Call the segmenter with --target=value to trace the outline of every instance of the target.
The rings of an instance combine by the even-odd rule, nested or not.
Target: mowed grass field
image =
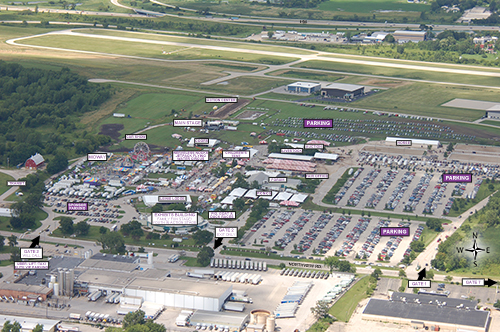
[[[262,92],[281,86],[288,84],[292,82],[292,80],[274,78],[258,77],[239,77],[227,80],[227,84],[216,84],[200,86],[202,88],[206,90],[215,91],[221,93],[237,93],[241,95],[250,95],[249,90],[253,93],[257,93]]]
[[[321,3],[317,8],[321,10],[332,11],[342,11],[354,13],[369,13],[376,12],[381,10],[386,11],[388,10],[393,11],[415,11],[422,12],[430,9],[430,5],[421,3],[416,4],[414,3],[409,3],[405,0],[371,0],[369,1],[365,0],[329,0]]]
[[[373,109],[410,114],[461,120],[472,121],[481,118],[485,113],[481,110],[473,110],[439,106],[455,98],[476,99],[487,101],[500,102],[500,96],[497,89],[483,89],[443,85],[437,84],[413,83],[411,84],[389,89],[348,104],[352,107],[374,108]]]
[[[137,38],[151,40],[193,44],[198,45],[208,45],[221,47],[236,48],[252,50],[257,50],[286,53],[291,53],[300,55],[315,54],[318,52],[298,48],[290,47],[276,46],[271,44],[247,43],[232,41],[213,40],[209,39],[188,37],[175,35],[171,35],[159,33],[147,33],[141,32],[121,31],[102,29],[79,29],[74,31],[78,33],[112,36],[132,38]]]
[[[65,49],[111,54],[143,57],[170,60],[197,60],[202,59],[235,60],[245,62],[261,63],[266,64],[282,64],[298,60],[298,58],[266,55],[228,51],[222,51],[192,47],[165,45],[160,42],[157,44],[141,42],[140,40],[134,41],[127,41],[97,38],[74,35],[46,35],[44,36],[38,36],[20,41],[17,44],[51,47]]]
[[[271,76],[289,77],[292,78],[314,80],[328,81],[332,82],[337,80],[343,78],[344,76],[327,73],[316,72],[301,70],[280,70],[269,73],[268,75]]]
[[[500,86],[500,80],[498,77],[494,77],[475,75],[467,75],[461,74],[440,72],[412,69],[394,68],[382,66],[360,64],[339,62],[334,62],[315,60],[310,60],[292,66],[294,67],[330,70],[344,73],[348,72],[353,73],[391,77],[412,79],[427,80],[438,82],[444,82],[470,84],[489,86]],[[487,67],[484,71],[488,71]]]
[[[7,181],[11,181],[15,180],[13,177],[7,174],[3,173],[0,172],[0,195],[4,193],[9,189],[10,189],[10,186],[7,186]]]

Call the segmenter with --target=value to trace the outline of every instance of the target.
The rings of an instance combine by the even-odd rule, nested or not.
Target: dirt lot
[[[486,146],[471,145],[461,144],[457,144],[455,147],[454,151],[458,152],[462,152],[462,151],[466,153],[468,152],[475,151],[478,153],[483,154],[496,154],[500,155],[500,147]]]
[[[449,157],[449,159],[454,160],[458,160],[463,162],[480,163],[485,163],[500,164],[500,160],[499,156],[491,155],[490,156],[483,154],[475,154],[457,153],[453,152]]]
[[[120,136],[120,131],[124,129],[124,125],[122,124],[105,124],[101,126],[101,131],[100,129],[99,135],[105,135],[109,136],[114,140],[118,140]]]
[[[223,106],[217,111],[212,115],[209,116],[213,118],[218,118],[222,119],[227,117],[233,114],[248,104],[249,104],[250,100],[244,99],[238,99],[238,103],[230,103],[226,104]]]
[[[245,111],[236,117],[236,119],[247,120],[254,120],[265,114],[267,112],[249,111]]]
[[[402,155],[406,155],[421,156],[425,150],[426,149],[422,149],[414,147],[398,147],[385,145],[381,144],[382,145],[367,145],[361,150],[365,151],[372,152],[379,154],[387,154]]]

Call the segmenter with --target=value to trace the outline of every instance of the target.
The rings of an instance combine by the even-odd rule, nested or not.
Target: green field
[[[229,51],[222,51],[216,50],[182,46],[165,45],[158,41],[158,44],[146,43],[139,41],[128,41],[96,38],[76,35],[69,36],[65,35],[45,35],[27,39],[17,42],[21,45],[28,45],[41,46],[100,53],[142,57],[170,60],[195,60],[206,59],[229,60],[267,64],[274,64],[278,65],[298,60],[298,58],[266,55]]]
[[[351,316],[359,302],[363,299],[367,297],[366,291],[367,291],[369,284],[369,276],[363,277],[350,289],[330,308],[329,313],[333,316],[340,321],[344,322],[348,322]]]
[[[408,69],[387,67],[354,63],[336,62],[314,60],[310,60],[294,65],[292,67],[331,70],[344,73],[356,73],[361,74],[382,76],[396,78],[403,78],[421,80],[428,80],[436,82],[444,82],[470,84],[490,86],[500,86],[500,80],[496,77],[492,77],[476,75],[468,75],[452,73],[437,72],[414,69]],[[488,71],[487,67],[484,71]]]
[[[10,190],[10,186],[7,186],[7,181],[10,181],[15,180],[13,177],[7,174],[3,173],[0,172],[0,195],[1,195],[7,191],[9,188]]]
[[[201,86],[205,89],[218,92],[225,93],[231,93],[244,95],[248,95],[249,92],[256,93],[262,92],[281,86],[291,83],[291,80],[287,79],[283,79],[262,77],[237,77],[226,81],[228,84],[216,84]]]
[[[495,126],[500,127],[500,121],[488,120],[483,120],[485,121],[481,121],[481,123],[487,124]]]
[[[421,4],[409,3],[405,0],[373,0],[369,1],[363,0],[329,0],[321,3],[318,7],[320,10],[335,11],[343,11],[353,13],[370,13],[382,10],[386,11],[390,10],[395,11],[416,11],[421,12],[430,9],[430,4]]]
[[[280,71],[275,71],[268,74],[270,76],[288,77],[293,78],[302,79],[319,80],[332,82],[343,78],[343,76],[326,73],[306,71],[302,70],[278,70]]]

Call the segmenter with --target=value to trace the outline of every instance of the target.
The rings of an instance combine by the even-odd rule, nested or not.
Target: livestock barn
[[[364,86],[357,85],[351,84],[333,83],[326,86],[321,89],[321,96],[329,98],[352,98],[360,96],[364,94]]]
[[[25,167],[31,169],[36,169],[42,166],[43,166],[44,160],[43,156],[37,153],[28,159],[27,159],[25,163]]]

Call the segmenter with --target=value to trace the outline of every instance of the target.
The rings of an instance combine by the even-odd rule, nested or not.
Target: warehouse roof
[[[306,161],[310,161],[314,158],[311,156],[306,155],[286,154],[276,153],[272,153],[267,157],[271,158],[282,159],[299,160]]]
[[[339,156],[338,154],[324,153],[317,152],[314,154],[314,158],[317,159],[335,160],[337,160]]]
[[[408,302],[406,303],[375,299],[370,299],[363,312],[364,315],[372,315],[417,320],[428,322],[445,323],[457,325],[480,327],[485,327],[488,321],[489,312],[485,311],[480,311],[472,309],[468,310],[445,306],[439,307],[435,305],[412,303]]]
[[[204,323],[208,325],[226,326],[232,328],[242,328],[244,324],[248,321],[248,314],[235,313],[219,312],[214,312],[198,310],[190,317],[190,321],[193,326],[199,323],[202,324]]]
[[[394,32],[394,35],[399,35],[416,36],[422,36],[426,34],[428,32],[424,31],[414,31],[402,30],[398,30]]]
[[[364,87],[364,86],[352,84],[337,83],[333,83],[324,87],[323,89],[338,89],[352,92]]]
[[[177,278],[165,278],[160,280],[156,280],[143,278],[137,278],[126,287],[128,289],[137,289],[155,291],[171,292],[172,293],[197,296],[203,297],[220,298],[230,288],[232,292],[232,286],[227,284],[217,284],[213,282],[206,282],[199,280],[193,281],[191,278],[190,280]]]
[[[293,83],[287,85],[289,86],[293,86],[308,87],[308,88],[313,87],[320,85],[319,83],[305,82],[297,82]]]
[[[22,291],[30,293],[39,294],[48,294],[52,292],[53,291],[49,288],[44,286],[32,285],[28,285],[21,282],[22,283],[7,283],[3,282],[5,283],[0,283],[0,289],[3,290],[9,290]]]
[[[124,255],[112,255],[101,253],[96,253],[96,254],[90,257],[90,259],[97,260],[109,261],[118,262],[129,263],[133,263],[137,262],[138,258],[136,257],[132,257]]]
[[[88,269],[102,270],[109,271],[114,271],[131,272],[139,267],[139,264],[137,263],[120,262],[100,260],[91,259],[87,259],[79,265],[79,268]]]
[[[413,145],[414,144],[432,145],[436,145],[438,146],[440,145],[440,141],[434,140],[421,139],[397,137],[386,137],[386,142],[395,142],[398,140],[411,140]]]
[[[404,293],[394,292],[391,298],[394,301],[402,301],[402,298],[405,298],[406,302],[413,302],[416,298],[422,303],[430,304],[432,305],[436,305],[439,303],[446,302],[446,307],[455,307],[461,305],[465,306],[463,307],[475,308],[477,304],[477,301],[465,300],[467,299],[449,298],[440,296],[408,293]]]
[[[138,277],[145,278],[158,279],[163,278],[170,274],[167,270],[149,269],[146,270],[136,270],[131,273],[124,274],[123,272],[113,271],[86,270],[77,277],[78,281],[83,282],[87,282],[92,284],[109,285],[120,287],[124,287]]]

